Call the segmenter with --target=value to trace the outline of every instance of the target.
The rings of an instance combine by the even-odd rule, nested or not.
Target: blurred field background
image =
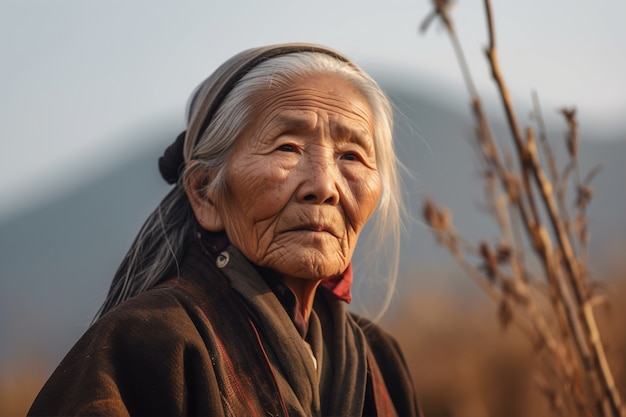
[[[398,154],[412,175],[405,178],[407,207],[413,218],[408,221],[401,254],[401,270],[394,301],[381,323],[397,338],[405,351],[426,416],[550,416],[548,397],[536,388],[535,374],[545,359],[512,326],[503,331],[497,318],[496,306],[463,274],[421,221],[421,204],[426,195],[451,209],[456,227],[469,239],[493,238],[495,230],[485,211],[479,167],[469,143],[474,131],[468,100],[460,81],[455,60],[440,32],[419,38],[416,28],[431,4],[399,1],[378,12],[371,3],[347,2],[320,31],[319,20],[298,21],[305,9],[276,2],[267,7],[283,10],[271,18],[278,32],[256,22],[257,6],[212,9],[204,16],[189,5],[179,10],[140,2],[146,9],[146,22],[138,22],[133,10],[111,11],[68,1],[56,6],[25,2],[15,14],[0,13],[8,65],[0,69],[2,115],[0,165],[2,184],[0,203],[0,416],[24,415],[44,381],[89,324],[106,293],[112,275],[142,223],[169,188],[158,176],[156,160],[182,129],[184,101],[192,88],[218,64],[208,65],[204,50],[214,50],[220,61],[253,44],[303,40],[328,44],[353,56],[385,88],[395,105]],[[515,45],[503,60],[508,78],[521,78],[532,86],[515,87],[515,102],[524,124],[531,123],[530,88],[548,96],[543,105],[550,140],[557,152],[557,160],[563,160],[565,124],[556,109],[565,105],[579,105],[581,171],[586,172],[601,163],[602,169],[592,184],[595,194],[588,211],[590,226],[590,267],[593,279],[609,295],[609,304],[597,308],[603,338],[620,393],[626,397],[626,257],[626,105],[623,82],[609,78],[625,62],[606,39],[613,37],[619,47],[626,39],[614,24],[584,27],[569,20],[531,49],[527,37],[542,24],[556,29],[548,17],[561,16],[552,8],[530,32],[515,18],[523,9],[510,11],[503,23]],[[356,277],[354,310],[375,316],[379,285]],[[477,3],[458,2],[458,17],[469,16],[466,40],[483,39]],[[593,8],[578,4],[571,6],[571,15],[594,24],[620,15],[606,6]],[[495,122],[493,131],[504,137],[506,131],[495,94],[481,84],[486,93],[485,109]],[[217,45],[213,32],[203,33],[206,18],[226,22],[224,41]],[[588,51],[592,32],[603,36],[589,61],[577,56],[578,47]],[[80,155],[51,164],[63,148],[84,149]],[[47,16],[60,11],[64,23],[50,24]],[[198,20],[189,32],[181,32],[191,14]],[[76,30],[62,39],[58,36],[62,26]],[[30,173],[40,169],[34,181],[18,183]],[[483,62],[480,40],[472,52]],[[88,19],[89,15],[101,16],[102,26]],[[380,22],[386,31],[369,33]],[[151,71],[140,71],[141,62],[149,63]],[[95,31],[80,36],[88,23]],[[228,22],[241,22],[241,33]],[[196,59],[189,66],[180,64],[190,57]],[[161,47],[172,56],[158,55]],[[42,50],[28,51],[34,43]],[[43,31],[26,30],[39,25]],[[163,36],[158,43],[148,38]],[[542,64],[532,65],[529,56]]]
[[[527,339],[514,328],[503,331],[497,318],[496,306],[485,297],[476,297],[471,300],[452,297],[449,292],[436,291],[422,294],[411,303],[403,304],[400,312],[389,323],[388,327],[398,338],[405,351],[426,416],[544,416],[555,415],[547,394],[538,388],[536,377],[541,371],[543,356],[537,352]],[[626,370],[624,362],[626,355],[626,336],[624,330],[626,323],[626,287],[624,283],[624,265],[618,268],[616,264],[613,277],[616,283],[611,290],[610,307],[598,310],[598,318],[609,361],[613,371],[617,387],[622,396],[626,391]],[[563,382],[553,377],[546,382],[557,385]]]

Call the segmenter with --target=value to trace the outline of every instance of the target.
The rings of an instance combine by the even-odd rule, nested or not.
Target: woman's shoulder
[[[188,339],[197,334],[197,326],[201,315],[192,297],[173,285],[163,285],[144,292],[126,300],[102,316],[88,329],[86,336],[93,334],[100,338],[110,338],[127,343],[147,341],[157,342],[161,341],[171,343],[181,339]]]
[[[124,415],[133,414],[132,410],[143,415],[169,414],[174,415],[182,414],[187,378],[184,364],[190,353],[201,359],[196,364],[209,373],[210,359],[205,347],[190,303],[173,288],[164,287],[149,290],[123,302],[98,319],[73,346],[46,383],[29,412],[34,415],[44,414],[73,415],[91,414],[96,415]]]
[[[404,355],[396,339],[377,324],[370,320],[353,313],[350,313],[354,320],[362,330],[368,343],[369,350],[372,354],[381,373],[388,391],[393,401],[395,407],[399,415],[413,415],[420,416],[421,413],[415,392],[411,374]]]
[[[381,326],[369,319],[352,312],[350,314],[357,325],[360,327],[369,343],[369,344],[386,350],[401,351],[395,338],[381,327]]]

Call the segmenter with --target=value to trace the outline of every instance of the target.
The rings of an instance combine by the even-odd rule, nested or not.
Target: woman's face
[[[341,273],[347,268],[355,248],[360,231],[375,209],[381,195],[381,181],[377,170],[371,109],[362,95],[350,84],[333,74],[307,77],[289,88],[272,89],[255,103],[256,117],[236,143],[229,157],[225,173],[225,188],[215,203],[230,241],[250,260],[257,265],[270,268],[289,278],[321,279]]]

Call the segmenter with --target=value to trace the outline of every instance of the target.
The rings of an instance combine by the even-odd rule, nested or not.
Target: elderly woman
[[[410,416],[420,414],[405,361],[395,341],[374,324],[346,310],[352,279],[351,259],[361,230],[377,209],[381,231],[397,229],[399,206],[390,104],[376,83],[349,59],[326,47],[304,44],[283,44],[246,50],[227,61],[195,90],[189,101],[187,129],[158,161],[163,178],[176,185],[146,222],[114,277],[110,292],[95,321],[60,364],[41,391],[30,410],[30,415],[77,415],[330,416]]]

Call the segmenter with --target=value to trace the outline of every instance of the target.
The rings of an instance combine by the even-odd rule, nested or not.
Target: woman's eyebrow
[[[373,151],[374,148],[372,135],[369,128],[361,124],[350,121],[346,122],[337,120],[330,120],[330,133],[335,142],[340,143],[354,143],[369,151]],[[279,127],[282,131],[297,132],[309,132],[315,129],[317,122],[317,117],[305,113],[293,112],[280,112],[273,120],[273,125]]]
[[[284,129],[291,131],[308,131],[314,129],[316,122],[316,118],[311,115],[301,114],[295,114],[292,112],[280,112],[274,119],[274,123]]]
[[[335,121],[331,123],[331,134],[336,142],[345,143],[354,143],[369,151],[374,150],[373,139],[370,129],[359,124],[346,124]]]

